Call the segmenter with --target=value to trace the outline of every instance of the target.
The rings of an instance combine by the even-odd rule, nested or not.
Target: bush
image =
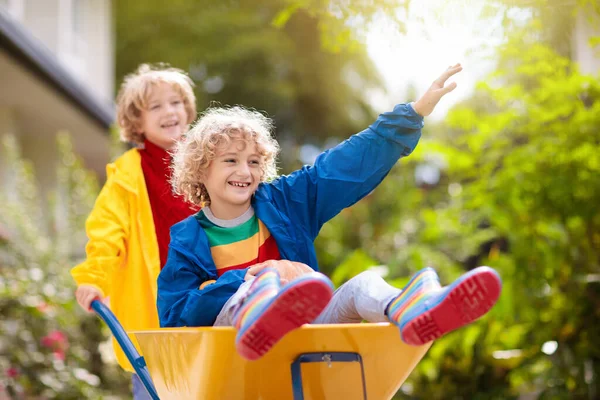
[[[130,393],[128,377],[115,363],[104,363],[100,349],[106,347],[106,355],[112,355],[112,349],[107,341],[107,332],[97,317],[85,314],[77,305],[73,293],[75,286],[68,270],[84,256],[83,251],[87,239],[84,230],[85,219],[92,206],[98,190],[98,182],[92,173],[85,170],[73,151],[67,134],[59,134],[58,143],[61,162],[57,169],[57,185],[46,198],[37,186],[31,165],[21,158],[15,137],[5,136],[2,145],[2,159],[10,175],[0,189],[0,230],[0,398],[27,399],[98,399],[119,398]]]

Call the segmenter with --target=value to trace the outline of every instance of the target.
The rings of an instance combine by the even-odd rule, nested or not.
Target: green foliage
[[[489,3],[503,6],[505,14],[504,22],[505,28],[508,32],[523,28],[523,19],[510,18],[511,12],[518,10],[527,12],[538,25],[536,29],[530,29],[527,35],[529,39],[548,46],[564,57],[570,57],[573,53],[573,46],[577,39],[573,37],[576,24],[586,21],[589,27],[597,26],[600,21],[600,3],[596,0],[573,0],[569,1],[561,0],[494,0]],[[596,37],[590,37],[590,45],[594,46]],[[581,18],[577,19],[578,13]]]
[[[456,139],[452,153],[469,160],[467,168],[455,168],[453,179],[466,184],[455,208],[458,217],[466,213],[481,225],[488,225],[496,231],[497,240],[492,247],[503,240],[509,244],[506,253],[491,252],[481,260],[497,263],[504,276],[510,279],[502,297],[518,299],[502,318],[508,326],[516,323],[528,326],[517,346],[525,352],[521,363],[508,374],[507,379],[513,388],[542,386],[546,393],[566,397],[588,396],[596,391],[594,380],[589,379],[600,371],[599,354],[592,344],[600,340],[599,318],[600,292],[594,277],[600,272],[600,214],[597,207],[600,197],[600,183],[597,178],[600,166],[600,145],[597,132],[600,126],[600,85],[597,79],[580,75],[569,60],[540,45],[514,41],[507,44],[500,55],[513,62],[511,71],[500,70],[495,77],[497,85],[481,85],[490,100],[499,111],[478,117],[469,129],[463,129]],[[558,351],[550,358],[538,350],[545,341],[558,341]],[[449,122],[453,128],[462,125],[458,115],[450,115]],[[521,90],[514,88],[521,83]]]
[[[116,34],[117,82],[143,62],[165,62],[188,71],[197,85],[198,110],[201,111],[213,102],[224,104],[239,104],[265,111],[276,119],[278,137],[287,141],[322,143],[328,137],[344,138],[362,128],[371,120],[374,114],[364,95],[365,90],[381,87],[379,77],[370,61],[362,44],[355,42],[351,51],[342,46],[334,53],[323,48],[321,41],[323,30],[334,29],[332,23],[344,25],[349,11],[343,13],[343,18],[325,11],[331,7],[342,10],[342,4],[317,1],[310,2],[293,2],[285,0],[235,1],[208,1],[177,0],[164,7],[164,2],[156,0],[115,2]],[[362,12],[375,13],[375,7],[367,2],[357,2],[355,13]],[[342,35],[351,40],[347,26]],[[388,8],[392,3],[384,1]]]
[[[393,23],[398,31],[404,31],[404,22],[396,16],[400,9],[408,10],[411,0],[356,0],[351,2],[336,0],[309,0],[305,1],[291,0],[285,0],[282,4],[284,8],[278,12],[272,22],[274,26],[281,28],[297,13],[305,12],[319,20],[320,39],[321,45],[324,49],[335,53],[348,50],[355,50],[361,47],[358,37],[365,32],[366,28],[376,21],[381,24],[383,20],[389,23]]]
[[[5,135],[1,153],[7,171],[12,171],[0,189],[0,226],[3,230],[0,241],[0,397],[17,399],[34,398],[61,399],[107,399],[128,392],[128,383],[122,371],[115,364],[104,364],[98,346],[107,340],[107,333],[102,330],[100,322],[96,317],[83,315],[73,298],[74,284],[68,270],[82,258],[86,239],[84,223],[98,191],[98,184],[93,174],[85,170],[74,154],[68,135],[62,134],[57,137],[61,162],[57,170],[57,184],[48,201],[39,190],[31,165],[22,159],[15,138]]]
[[[436,266],[445,283],[475,265],[491,265],[499,271],[504,281],[502,297],[492,312],[480,321],[437,341],[397,396],[401,398],[506,399],[528,393],[537,398],[596,398],[598,393],[600,326],[600,186],[600,83],[597,77],[582,76],[571,61],[532,39],[532,32],[518,33],[499,50],[499,70],[479,85],[474,99],[451,111],[446,122],[435,127],[438,134],[426,129],[423,140],[413,155],[399,164],[374,193],[324,227],[318,246],[325,270],[332,271],[339,262],[351,270],[354,255],[344,263],[345,255],[360,247],[369,256],[388,265],[390,278],[407,276],[426,265]],[[436,185],[419,184],[419,166],[437,168],[442,173]],[[346,276],[338,268],[335,275]]]

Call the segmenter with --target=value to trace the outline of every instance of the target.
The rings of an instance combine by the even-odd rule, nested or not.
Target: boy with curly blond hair
[[[198,208],[175,196],[170,189],[170,156],[168,152],[183,135],[196,116],[195,96],[191,79],[179,69],[143,64],[133,73],[125,77],[117,98],[117,119],[122,140],[136,146],[107,166],[107,180],[86,223],[86,229],[89,241],[86,247],[86,260],[72,269],[71,273],[77,284],[76,299],[83,310],[89,310],[93,299],[110,297],[110,307],[126,330],[154,329],[159,326],[156,304],[157,291],[156,280],[166,261],[169,239],[169,230],[172,225],[196,212]],[[126,371],[134,371],[120,347],[113,342],[118,362]],[[146,394],[138,377],[133,374],[134,399],[145,398]]]
[[[172,184],[175,192],[181,194],[191,203],[204,206],[201,211],[172,227],[168,262],[158,278],[158,307],[161,327],[232,325],[238,330],[236,346],[241,356],[251,360],[260,358],[286,334],[306,323],[391,322],[399,327],[402,339],[410,345],[420,345],[433,340],[484,315],[497,302],[501,286],[499,276],[489,267],[479,267],[465,274],[447,287],[442,287],[434,269],[426,268],[415,275],[403,290],[392,287],[373,272],[364,272],[352,278],[333,293],[333,286],[327,277],[319,273],[313,242],[324,223],[374,190],[400,158],[412,152],[420,138],[424,115],[429,115],[441,98],[455,88],[456,84],[444,85],[447,79],[462,70],[458,64],[447,69],[417,102],[397,105],[393,111],[381,115],[370,127],[320,155],[312,166],[307,166],[289,175],[276,178],[275,161],[279,147],[271,135],[272,122],[262,114],[239,107],[224,109],[209,109],[178,145],[174,156]]]

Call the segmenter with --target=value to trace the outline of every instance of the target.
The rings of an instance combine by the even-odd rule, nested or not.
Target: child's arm
[[[71,273],[78,286],[76,293],[76,298],[79,304],[84,310],[89,311],[90,304],[95,298],[110,296],[110,276],[112,271],[122,265],[126,257],[126,240],[129,230],[129,212],[127,200],[127,192],[119,185],[109,178],[104,186],[97,199],[93,209],[86,221],[86,232],[89,240],[86,246],[86,260],[72,269]]]
[[[160,323],[160,327],[207,326],[213,325],[221,309],[226,302],[237,290],[244,281],[248,269],[227,271],[217,279],[215,268],[208,268],[209,259],[212,260],[207,242],[204,233],[196,221],[191,217],[171,227],[171,240],[167,262],[160,274],[157,282],[158,288],[157,305]],[[213,280],[214,282],[207,285],[202,284]]]
[[[203,255],[210,255],[210,250],[204,239],[205,235],[193,217],[180,222],[171,228],[171,240],[167,262],[157,280],[158,290],[157,306],[161,327],[206,326],[212,326],[222,308],[230,297],[235,293],[243,282],[253,277],[264,268],[269,267],[277,269],[282,275],[282,282],[285,283],[313,270],[305,264],[286,260],[269,260],[244,269],[227,271],[220,278],[206,266],[209,262]]]
[[[441,97],[455,88],[456,83],[443,87],[447,79],[462,69],[459,64],[450,68],[436,80],[425,94],[414,105],[404,104],[396,106],[392,112],[382,114],[370,127],[318,156],[313,166],[306,166],[288,176],[283,176],[266,187],[271,198],[278,208],[287,209],[294,219],[293,223],[298,223],[307,229],[307,233],[315,239],[322,225],[336,215],[343,209],[352,205],[374,190],[401,157],[409,155],[414,149],[420,138],[423,125],[423,116],[431,113]],[[422,114],[418,114],[415,108]]]

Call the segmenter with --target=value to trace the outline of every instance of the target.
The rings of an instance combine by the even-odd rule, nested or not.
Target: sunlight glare
[[[493,51],[503,40],[500,13],[489,13],[485,2],[476,0],[453,1],[444,0],[412,1],[406,19],[406,35],[394,31],[392,23],[383,17],[369,29],[366,38],[367,50],[382,76],[386,87],[386,93],[377,92],[369,93],[370,100],[377,110],[388,109],[398,102],[413,101],[428,88],[429,84],[435,79],[449,66],[459,62],[463,65],[464,70],[452,80],[457,82],[459,86],[453,95],[441,103],[432,115],[433,120],[444,116],[450,106],[471,94],[475,83],[485,77],[494,68]]]

